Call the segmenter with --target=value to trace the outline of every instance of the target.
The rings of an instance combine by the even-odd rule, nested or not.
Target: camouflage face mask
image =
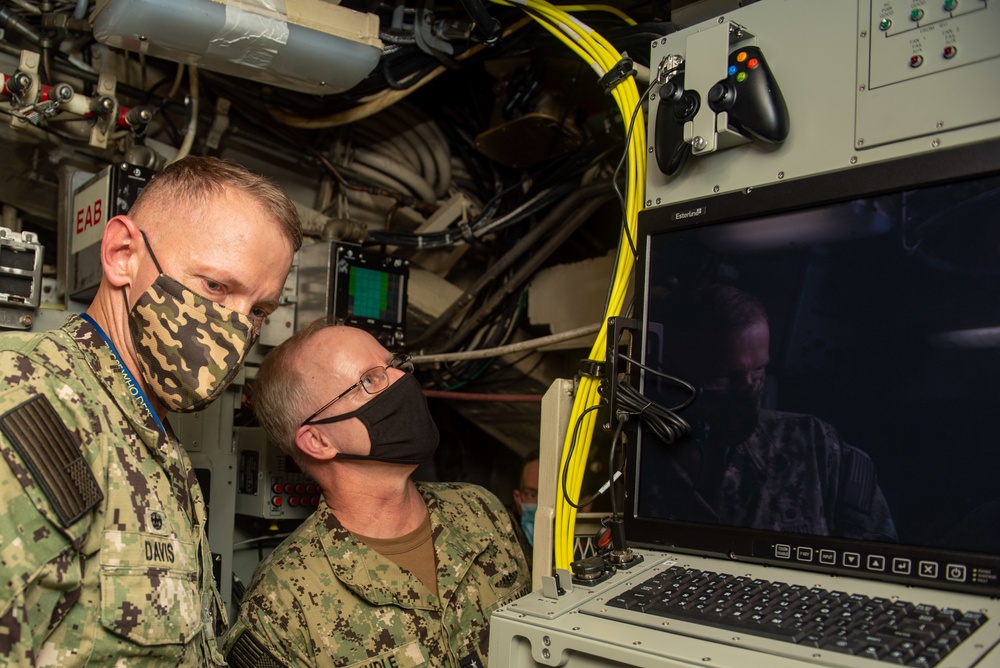
[[[143,239],[160,274],[129,311],[129,328],[138,363],[149,391],[159,399],[169,411],[182,413],[200,410],[216,399],[231,382],[242,366],[246,355],[257,339],[258,328],[250,317],[199,296],[163,272],[143,232]]]

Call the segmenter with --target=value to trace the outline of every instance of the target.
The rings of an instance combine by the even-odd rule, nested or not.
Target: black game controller
[[[679,72],[659,89],[660,102],[657,109],[654,130],[655,134],[654,153],[660,171],[669,176],[676,174],[684,165],[691,153],[691,145],[685,142],[683,136],[683,129],[686,122],[694,118],[700,107],[700,97],[696,91],[685,91],[683,87],[683,72]]]
[[[789,134],[789,120],[787,108],[780,90],[759,48],[752,46],[747,46],[730,53],[727,77],[713,86],[708,93],[708,105],[715,113],[728,112],[728,128],[744,135],[771,143],[781,143]]]

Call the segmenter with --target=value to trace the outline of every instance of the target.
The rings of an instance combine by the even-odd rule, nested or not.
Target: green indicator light
[[[882,18],[879,25],[879,29],[882,31],[887,31],[891,27],[892,23],[889,18]]]
[[[920,21],[924,16],[924,11],[921,9],[914,9],[911,13],[910,17],[912,21]]]
[[[943,7],[945,11],[951,12],[956,8],[958,4],[957,0],[945,0]]]

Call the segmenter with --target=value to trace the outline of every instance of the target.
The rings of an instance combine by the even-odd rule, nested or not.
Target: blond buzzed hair
[[[153,177],[130,209],[129,214],[133,219],[141,219],[149,209],[151,217],[159,209],[168,211],[177,199],[198,205],[207,203],[228,191],[243,193],[254,200],[279,223],[294,252],[301,248],[302,236],[300,219],[295,206],[284,192],[269,178],[251,172],[244,167],[232,161],[213,157],[189,156],[170,165]]]
[[[305,384],[298,368],[294,363],[296,354],[309,339],[320,331],[334,325],[322,318],[311,323],[268,352],[264,357],[252,387],[253,410],[270,441],[302,466],[302,456],[295,442],[295,434],[307,414],[303,407],[308,405],[311,390]]]

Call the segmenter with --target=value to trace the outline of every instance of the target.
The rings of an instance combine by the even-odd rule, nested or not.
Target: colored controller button
[[[891,27],[892,23],[891,19],[887,18],[882,18],[879,25],[879,29],[882,31],[887,31]]]
[[[912,10],[910,15],[910,19],[915,22],[920,21],[924,16],[924,10],[918,8]]]
[[[943,55],[945,59],[949,59],[954,58],[957,54],[957,48],[953,45],[947,45],[943,51]]]
[[[735,74],[738,68],[734,65],[730,65],[728,68],[728,76],[731,76]]]
[[[923,55],[917,54],[912,56],[909,61],[910,68],[916,68],[923,64]]]
[[[740,72],[736,77],[736,81],[740,83],[746,80],[747,76],[747,72]]]
[[[748,54],[744,51],[742,51],[737,54],[736,59],[738,63],[742,63],[743,62],[748,58]]]
[[[747,68],[752,70],[757,68],[759,64],[759,60],[755,58],[752,58],[747,61]]]

